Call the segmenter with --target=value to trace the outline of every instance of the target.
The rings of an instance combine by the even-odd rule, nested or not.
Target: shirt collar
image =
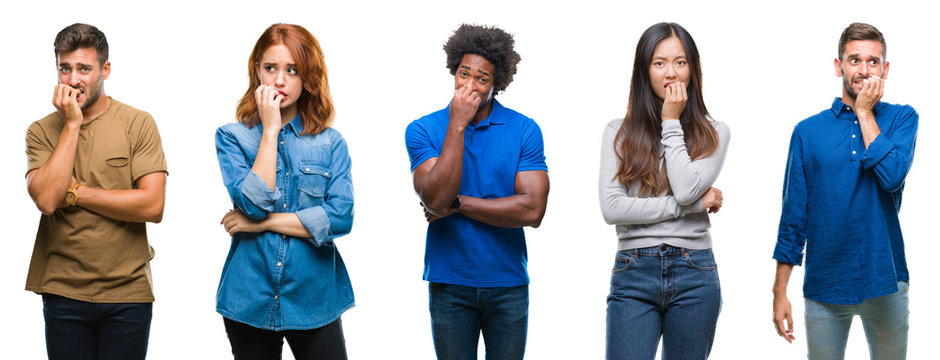
[[[289,128],[293,131],[296,136],[300,137],[304,129],[304,124],[301,117],[299,111],[292,120],[284,126]]]
[[[505,116],[503,116],[503,107],[495,98],[491,100],[491,110],[489,115],[483,120],[479,123],[474,126],[476,127],[481,127],[491,125],[504,124],[506,121]]]
[[[830,109],[837,118],[843,111],[852,111],[850,107],[841,100],[843,99],[836,97],[833,101]],[[883,102],[879,101],[874,107],[872,113],[877,116],[884,108],[887,104]]]

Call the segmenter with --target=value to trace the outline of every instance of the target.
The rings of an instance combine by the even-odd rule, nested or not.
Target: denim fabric
[[[868,343],[871,359],[876,360],[904,360],[906,356],[909,322],[908,294],[909,286],[907,282],[898,282],[898,291],[890,295],[869,299],[858,305],[842,305],[821,303],[810,299],[805,299],[805,318],[807,331],[808,359],[815,360],[843,359],[851,325],[855,314],[861,318]]]
[[[328,128],[316,135],[302,134],[303,124],[299,115],[280,129],[278,137],[275,191],[271,190],[258,175],[251,170],[261,140],[262,124],[250,128],[238,123],[221,126],[216,133],[216,149],[224,183],[234,205],[252,219],[263,219],[270,213],[294,213],[313,237],[297,238],[268,231],[259,233],[235,233],[224,265],[217,294],[217,311],[227,318],[259,328],[276,331],[313,329],[333,322],[354,304],[353,292],[346,268],[333,240],[350,232],[353,218],[353,191],[350,170],[351,165],[345,140],[337,130]]]
[[[481,331],[484,339],[486,360],[502,360],[523,359],[527,332],[528,306],[528,286],[501,288],[479,288],[431,282],[429,286],[429,305],[431,317],[433,338],[437,359],[456,360],[470,360],[477,359],[478,343]]]
[[[803,291],[804,297],[829,304],[857,305],[868,299],[896,293],[897,281],[909,281],[903,240],[898,216],[906,177],[913,161],[919,117],[913,107],[879,102],[872,108],[880,132],[866,148],[857,117],[851,108],[836,97],[829,108],[799,123],[794,129],[791,138],[783,192],[783,203],[776,246],[772,257],[778,261],[796,265],[802,264],[804,247],[806,254]]]
[[[508,228],[493,226],[456,213],[428,224],[423,280],[475,287],[513,287],[528,284],[527,261],[527,249],[523,227]],[[527,171],[547,171],[542,134],[535,121],[493,100],[490,116],[476,124],[468,124],[464,132],[464,146],[459,194],[486,199],[504,198],[515,195],[516,173]],[[448,128],[449,106],[414,121],[406,128],[405,141],[410,158],[412,171],[427,160],[439,157]]]
[[[152,313],[152,303],[91,303],[49,294],[42,294],[43,310],[45,320],[46,346],[49,359],[88,360],[126,360],[145,359],[147,350]]]
[[[722,302],[717,268],[711,250],[692,250],[662,245],[653,247],[618,251],[612,273],[610,294],[607,299],[607,359],[638,359],[649,360],[655,358],[660,336],[663,340],[662,358],[670,360],[681,359],[706,359],[709,355]]]
[[[283,344],[285,337],[290,347],[295,360],[346,360],[347,356],[344,336],[340,319],[320,328],[307,330],[295,330],[275,331],[260,329],[228,319],[223,318],[224,323],[232,349],[235,360],[281,360]]]

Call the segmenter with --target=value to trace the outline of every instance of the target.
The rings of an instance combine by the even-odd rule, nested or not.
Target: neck
[[[478,124],[489,116],[491,112],[492,108],[493,100],[489,100],[483,107],[479,108],[474,117],[473,122],[474,124]]]
[[[296,116],[297,112],[297,108],[295,104],[286,108],[281,109],[281,120],[282,126],[288,123]]]
[[[99,116],[107,110],[110,104],[111,100],[102,90],[100,94],[98,99],[92,104],[86,108],[82,109],[83,119],[82,124],[86,124],[90,122]]]

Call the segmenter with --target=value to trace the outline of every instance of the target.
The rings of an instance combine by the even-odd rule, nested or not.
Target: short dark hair
[[[883,34],[875,27],[869,24],[856,22],[846,27],[840,38],[838,48],[838,58],[841,59],[844,54],[845,44],[854,40],[873,40],[880,41],[882,45],[882,56],[885,60],[887,51],[886,44]]]
[[[75,23],[61,30],[57,35],[54,42],[55,54],[57,61],[61,53],[70,52],[81,48],[90,47],[96,50],[99,63],[102,67],[108,59],[109,51],[108,43],[105,34],[94,26],[80,23]]]
[[[512,81],[517,69],[517,65],[521,59],[520,55],[514,50],[514,40],[512,35],[499,28],[476,25],[462,24],[445,43],[443,48],[447,56],[447,67],[454,76],[465,54],[473,54],[481,56],[494,65],[494,92],[498,94],[506,88]]]

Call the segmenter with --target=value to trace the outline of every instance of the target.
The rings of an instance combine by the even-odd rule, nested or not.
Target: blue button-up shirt
[[[303,124],[299,115],[280,129],[277,142],[276,189],[271,190],[261,178],[251,170],[262,137],[262,125],[251,128],[235,123],[222,126],[216,131],[216,149],[224,183],[234,205],[250,218],[263,219],[270,213],[295,213],[312,238],[299,238],[267,231],[258,233],[235,233],[223,270],[217,294],[217,311],[227,318],[259,328],[271,330],[312,329],[329,324],[354,305],[353,293],[347,270],[332,240],[350,232],[353,218],[353,192],[348,151],[345,141],[338,131],[329,128],[316,135],[301,135]]]
[[[913,159],[919,116],[911,106],[878,102],[873,111],[881,133],[865,148],[857,117],[851,108],[836,97],[830,108],[799,123],[792,133],[783,191],[783,209],[773,258],[781,262],[798,265],[802,264],[804,244],[806,249],[804,296],[816,301],[833,304],[859,304],[867,299],[891,294],[897,291],[897,281],[910,281],[898,217],[904,183]]]

